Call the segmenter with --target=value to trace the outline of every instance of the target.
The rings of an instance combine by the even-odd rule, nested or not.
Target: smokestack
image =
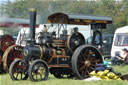
[[[36,20],[36,9],[32,8],[31,10],[30,8],[30,37],[32,42],[35,42],[35,32]]]

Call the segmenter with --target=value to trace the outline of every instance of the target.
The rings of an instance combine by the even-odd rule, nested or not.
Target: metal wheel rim
[[[89,73],[94,70],[94,69],[96,65],[96,64],[100,63],[104,63],[103,62],[102,56],[99,56],[101,55],[99,51],[94,49],[97,49],[93,46],[88,46],[84,45],[82,46],[81,46],[77,49],[73,55],[74,56],[72,57],[77,56],[79,57],[74,57],[77,59],[72,59],[72,63],[75,63],[72,65],[73,71],[75,74],[79,79],[83,79],[89,77]],[[98,57],[95,56],[97,56],[98,54]],[[86,47],[86,51],[85,49]],[[79,49],[81,50],[78,50]]]
[[[34,81],[39,81],[46,80],[48,76],[48,69],[46,65],[44,63],[40,62],[36,62],[32,67],[31,72],[32,77]],[[30,75],[29,74],[29,76],[30,76]]]
[[[16,81],[17,80],[23,80],[27,78],[28,76],[28,72],[25,70],[27,70],[27,66],[26,68],[25,63],[21,62],[21,60],[17,61],[16,60],[15,64],[12,69],[12,74]]]
[[[4,53],[3,56],[3,66],[5,71],[8,71],[11,64],[16,58],[21,59],[24,57],[21,55],[21,53],[23,49],[23,47],[18,45],[13,45],[8,48],[7,49]]]

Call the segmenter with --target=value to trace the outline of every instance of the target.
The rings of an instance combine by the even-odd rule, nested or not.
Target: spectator
[[[117,54],[114,58],[113,56],[111,60],[112,65],[114,65],[118,62],[119,63],[123,63],[126,59],[127,57],[128,59],[128,50],[125,48],[121,50],[123,50],[123,56],[119,56],[119,54],[117,57]]]
[[[46,25],[44,25],[44,32],[48,32],[48,29]]]

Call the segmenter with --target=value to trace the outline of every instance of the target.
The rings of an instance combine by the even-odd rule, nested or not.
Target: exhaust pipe
[[[36,21],[36,9],[32,8],[31,10],[30,8],[30,34],[31,42],[34,43],[35,41],[35,33]]]

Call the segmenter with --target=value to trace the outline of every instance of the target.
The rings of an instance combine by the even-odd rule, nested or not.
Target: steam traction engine
[[[12,63],[10,67],[9,72],[10,75],[12,80],[20,80],[18,79],[24,80],[28,78],[28,75],[32,81],[38,81],[45,80],[48,78],[48,74],[49,72],[55,76],[57,78],[63,78],[65,74],[68,77],[76,77],[79,79],[83,79],[88,77],[89,73],[90,72],[94,70],[96,64],[101,63],[103,63],[103,59],[101,54],[95,46],[90,45],[86,45],[84,37],[79,31],[78,33],[78,28],[74,28],[72,33],[69,35],[68,36],[68,32],[66,29],[66,24],[74,24],[85,25],[93,23],[92,25],[95,26],[99,25],[100,27],[104,27],[107,23],[111,23],[111,20],[102,20],[101,18],[97,24],[96,19],[90,20],[85,17],[86,16],[69,15],[62,13],[57,13],[52,15],[48,17],[48,22],[52,24],[51,25],[49,25],[53,27],[55,23],[57,27],[51,32],[49,32],[50,27],[48,27],[44,25],[44,30],[41,32],[40,33],[38,37],[38,42],[39,43],[35,42],[35,27],[36,17],[36,13],[35,9],[32,9],[30,13],[30,34],[31,40],[27,41],[27,43],[23,50],[22,54],[23,58],[21,61],[21,59],[17,59]],[[61,31],[61,27],[63,28],[62,32],[59,31]]]

